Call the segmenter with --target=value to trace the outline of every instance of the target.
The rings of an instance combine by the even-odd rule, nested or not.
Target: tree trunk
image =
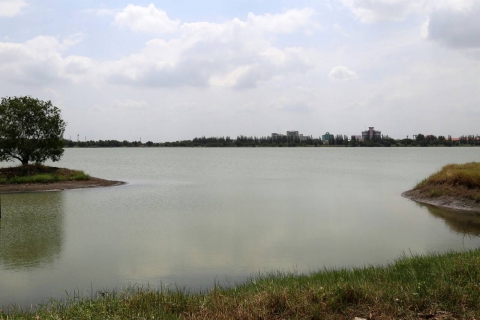
[[[22,161],[22,166],[24,166],[28,165],[28,161],[29,162],[27,158],[27,160],[23,159],[22,159],[21,163]]]

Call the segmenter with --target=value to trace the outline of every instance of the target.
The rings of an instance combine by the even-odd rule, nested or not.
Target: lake
[[[245,281],[249,276],[276,270],[306,272],[327,268],[386,264],[403,255],[475,248],[480,245],[480,219],[475,215],[460,215],[454,212],[421,205],[401,197],[401,193],[446,164],[480,161],[480,148],[222,148],[218,149],[196,148],[117,148],[113,149],[66,149],[64,157],[56,166],[80,169],[95,177],[125,181],[126,185],[116,187],[55,192],[1,195],[2,217],[0,221],[0,308],[15,304],[23,306],[47,302],[50,297],[63,298],[67,294],[94,295],[100,290],[119,290],[130,285],[168,286],[199,290],[209,289],[216,283],[227,285]]]

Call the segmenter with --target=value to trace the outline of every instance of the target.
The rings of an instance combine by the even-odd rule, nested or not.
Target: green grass
[[[415,187],[415,189],[421,188],[425,186],[428,182],[428,178],[426,178],[424,179],[418,183],[417,184]]]
[[[475,197],[474,199],[476,203],[480,203],[480,193],[478,193]]]
[[[51,167],[38,164],[34,165],[22,166],[3,168],[0,169],[0,184],[15,184],[38,183],[49,183],[61,181],[90,180],[90,176],[82,171],[75,170],[71,170],[63,168]]]
[[[430,193],[430,197],[440,197],[442,195],[441,191],[435,188],[431,190]]]
[[[386,266],[370,266],[362,268],[328,270],[312,273],[308,275],[277,272],[256,277],[244,283],[231,288],[216,287],[206,293],[195,293],[180,289],[171,289],[153,290],[149,288],[132,288],[119,292],[110,292],[101,297],[85,299],[76,297],[64,302],[52,301],[48,304],[31,310],[16,309],[7,313],[0,313],[0,318],[7,319],[200,319],[351,319],[358,317],[377,319],[418,319],[420,314],[425,318],[441,313],[452,318],[472,319],[480,315],[480,249],[471,251],[423,256],[405,256]]]

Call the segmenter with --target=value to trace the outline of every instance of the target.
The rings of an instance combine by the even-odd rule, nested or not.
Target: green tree
[[[418,134],[416,137],[416,141],[418,142],[422,142],[425,141],[425,136],[422,134]]]
[[[49,159],[53,161],[59,161],[64,151],[64,144],[63,135],[65,130],[66,124],[62,119],[60,115],[60,109],[52,105],[51,101],[43,101],[27,96],[22,97],[12,97],[2,98],[0,105],[0,161],[10,161],[17,160],[21,161],[22,165],[26,165],[30,162],[41,163]]]

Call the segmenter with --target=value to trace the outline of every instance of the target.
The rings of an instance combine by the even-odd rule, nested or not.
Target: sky
[[[208,0],[122,1],[0,0],[0,97],[29,96],[50,101],[62,110],[62,117],[67,122],[66,139],[150,141],[161,142],[191,139],[202,136],[267,136],[272,133],[293,130],[316,138],[325,133],[355,135],[372,126],[393,138],[402,139],[419,133],[457,136],[480,133],[480,0]]]

